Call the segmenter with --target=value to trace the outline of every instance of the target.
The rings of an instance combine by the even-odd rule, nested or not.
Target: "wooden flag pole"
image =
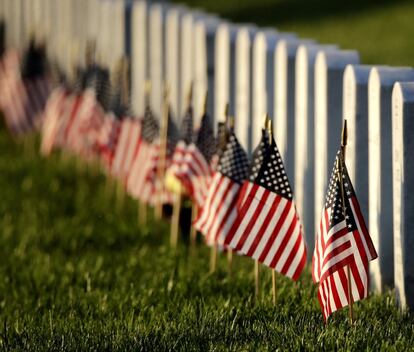
[[[179,223],[180,216],[182,203],[183,193],[183,189],[180,184],[178,191],[175,195],[175,201],[173,207],[173,211],[171,227],[170,238],[170,243],[173,248],[176,249],[178,243]],[[190,108],[192,103],[192,99],[193,87],[192,82],[190,85],[187,103],[188,108]]]
[[[128,72],[129,68],[128,67],[128,61],[126,57],[122,56],[119,60],[116,67],[114,71],[114,77],[113,77],[115,86],[117,83],[117,79],[119,79],[120,87],[120,96],[121,102],[127,106],[129,99],[129,91]],[[118,209],[121,211],[124,207],[126,196],[125,184],[124,184],[123,180],[117,182],[117,197]]]
[[[230,248],[228,248],[227,254],[228,268],[228,272],[230,279],[232,276],[233,259],[233,250]]]
[[[176,249],[178,243],[179,221],[181,209],[182,197],[181,191],[175,195],[175,201],[173,205],[173,210],[171,226],[170,239],[170,244],[173,249]]]
[[[156,192],[155,217],[158,219],[162,219],[162,209],[163,205],[162,200],[162,196],[164,185],[164,180],[166,164],[167,142],[168,121],[169,113],[169,100],[168,96],[169,94],[169,90],[167,84],[165,84],[164,99],[164,114],[160,132],[160,141],[159,156],[157,172],[157,178],[156,185],[158,188]]]
[[[343,184],[343,175],[346,149],[347,141],[347,121],[345,118],[344,122],[341,139],[341,156],[338,161],[339,162],[338,169],[338,176],[340,184],[340,188],[342,203],[342,210],[344,218],[346,219],[346,209],[345,196]],[[347,274],[347,282],[349,309],[349,318],[351,325],[354,321],[353,306],[352,288],[351,279],[351,274],[349,265],[346,266]]]
[[[192,203],[191,222],[190,239],[191,243],[191,247],[194,249],[196,245],[197,235],[197,231],[195,227],[193,225],[194,222],[198,216],[198,209],[196,204],[194,203]]]
[[[147,221],[147,207],[145,203],[141,201],[139,201],[138,206],[138,222],[140,226],[145,226]]]
[[[255,295],[257,299],[260,293],[260,264],[258,260],[256,258],[254,267],[255,287]],[[269,132],[269,140],[271,145],[272,136],[271,133],[271,124],[269,126],[269,122],[271,123],[271,121],[267,113],[265,115],[265,119],[264,128],[268,130]]]
[[[197,231],[193,225],[198,216],[198,207],[193,200],[192,204],[191,223],[190,236],[191,246],[194,250],[196,244],[197,236]],[[207,112],[208,95],[208,91],[206,91],[204,99],[204,102],[202,116],[204,116]]]
[[[214,273],[216,269],[217,263],[217,258],[218,246],[215,242],[211,248],[210,257],[210,274]]]
[[[130,98],[130,91],[129,76],[129,72],[130,70],[128,58],[126,56],[122,56],[121,60],[121,99],[122,105],[123,103],[125,107],[128,107]]]
[[[256,299],[258,299],[260,292],[260,264],[258,260],[256,258],[255,263],[254,269],[255,281],[255,293]]]
[[[211,273],[215,271],[216,267],[217,257],[218,246],[216,242],[211,248],[211,254],[210,267],[210,271]],[[227,103],[225,107],[225,112],[224,112],[226,127],[226,141],[227,139],[229,124],[229,113],[228,115],[229,109],[229,104]],[[206,105],[207,97],[207,93],[206,95],[206,99],[205,103]]]
[[[233,249],[230,247],[228,247],[227,250],[227,255],[228,271],[230,278],[232,275],[233,255]],[[225,112],[226,114],[226,118],[228,121],[228,126],[229,130],[233,131],[234,129],[235,124],[235,120],[233,116],[230,117],[228,114],[229,106],[229,104],[226,104],[226,108]]]
[[[116,207],[119,212],[122,211],[125,201],[125,191],[123,183],[121,181],[117,181],[116,184]]]
[[[266,128],[268,132],[269,146],[271,146],[273,142],[273,130],[272,121],[269,117],[267,113],[266,115],[265,124],[266,124]],[[272,273],[272,299],[274,306],[276,303],[276,271],[273,269],[271,269]]]
[[[144,226],[146,225],[147,219],[147,204],[141,201],[139,201],[139,205],[138,210],[139,211],[138,218],[139,225]],[[144,85],[145,97],[145,102],[148,107],[150,100],[151,86],[151,82],[150,80],[146,80]]]
[[[85,58],[86,63],[85,61],[86,66],[89,66],[95,64],[96,60],[96,41],[97,40],[93,39],[88,41],[86,45]]]

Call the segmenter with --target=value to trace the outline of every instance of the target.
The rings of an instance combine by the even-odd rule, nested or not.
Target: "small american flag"
[[[33,66],[24,65],[22,71],[19,65],[19,55],[13,50],[7,52],[2,61],[0,71],[0,107],[4,114],[8,128],[15,135],[20,135],[41,128],[41,123],[42,113],[51,90],[51,86],[45,71],[39,71],[43,66],[37,67],[41,64],[46,65],[42,62],[38,62],[40,59],[45,60],[45,58],[38,58],[39,60],[33,62]],[[29,50],[25,55],[26,58],[32,51]]]
[[[135,158],[141,146],[142,136],[141,134],[142,130],[142,123],[141,119],[128,117],[124,119],[127,119],[131,120],[131,125],[130,130],[129,137],[126,144],[127,144],[126,152],[124,156],[122,165],[121,169],[122,177],[122,182],[126,184],[128,178],[131,171],[132,165]]]
[[[153,159],[154,163],[151,172],[148,174],[147,179],[153,186],[150,202],[156,202],[153,204],[157,204],[159,200],[161,204],[172,204],[175,200],[175,194],[165,187],[165,181],[166,171],[171,167],[173,155],[180,137],[178,129],[171,115],[171,109],[168,110],[168,118],[165,160],[164,169],[162,170],[160,154],[160,148],[158,148],[156,157]],[[164,171],[160,179],[159,171]]]
[[[202,207],[207,197],[209,187],[213,173],[212,161],[216,151],[216,145],[217,145],[211,120],[209,115],[206,112],[201,119],[201,125],[197,134],[196,141],[189,144],[185,153],[179,172],[176,173],[176,177],[180,180],[190,197],[200,209]]]
[[[253,183],[256,178],[260,170],[261,166],[263,162],[263,159],[267,152],[269,147],[269,138],[267,129],[262,129],[262,134],[261,139],[258,146],[254,150],[252,155],[252,159],[249,168],[249,178]],[[245,182],[242,187],[238,200],[238,209],[240,209],[246,198],[246,193],[250,185],[250,182]]]
[[[42,45],[35,45],[34,41],[32,41],[23,56],[22,60],[21,77],[25,87],[27,100],[26,105],[26,109],[27,118],[32,121],[33,125],[37,129],[41,128],[42,118],[42,113],[52,88],[48,70],[49,66],[46,54],[46,48]]]
[[[299,277],[306,263],[306,247],[299,218],[294,204],[292,191],[276,144],[273,138],[269,145],[267,132],[263,132],[261,142],[255,151],[253,160],[251,164],[249,178],[243,185],[243,191],[240,195],[238,216],[226,238],[225,244],[246,255],[253,258],[284,275],[295,280]]]
[[[141,140],[139,148],[135,154],[127,180],[127,190],[132,196],[141,200],[144,202],[150,202],[153,191],[153,186],[150,179],[148,177],[155,167],[157,163],[159,144],[159,126],[158,122],[154,116],[147,100],[147,102],[144,116],[142,120]]]
[[[54,143],[54,145],[63,149],[68,148],[68,138],[71,127],[77,115],[79,109],[82,104],[83,98],[82,94],[69,94],[64,101],[61,114],[59,118],[56,136]]]
[[[87,67],[85,71],[79,77],[81,91],[82,103],[79,107],[77,112],[74,116],[68,136],[67,142],[70,149],[87,158],[97,154],[99,150],[97,146],[97,142],[104,119],[105,114],[109,109],[111,101],[111,92],[110,88],[109,71],[104,67],[94,63]]]
[[[96,99],[105,112],[109,109],[111,102],[111,98],[110,77],[108,69],[104,67],[94,63],[87,67],[80,78],[81,80],[81,90],[85,90],[92,89],[95,93]]]
[[[48,136],[48,132],[43,136],[42,141],[45,140],[45,153],[48,148],[50,150],[54,147],[67,148],[67,139],[72,123],[76,117],[79,109],[83,100],[81,84],[82,77],[79,69],[78,69],[75,76],[72,81],[69,82],[65,77],[62,78],[61,85],[56,88],[47,103],[46,109],[44,114],[45,124],[43,131],[45,132],[50,129],[53,134]],[[58,100],[59,95],[62,95],[62,99],[59,103]]]
[[[376,258],[377,254],[365,224],[358,201],[346,168],[341,151],[337,154],[335,165],[332,172],[326,197],[326,201],[317,235],[312,265],[312,271],[314,282],[319,284],[318,297],[325,320],[335,311],[349,304],[348,295],[348,280],[346,266],[350,268],[351,291],[353,302],[368,297],[369,281],[368,263]],[[339,175],[339,166],[342,161],[342,174],[345,209],[343,209],[341,186]]]
[[[227,126],[225,122],[218,122],[218,127],[217,132],[216,143],[217,147],[216,151],[218,159],[220,158],[226,147],[228,140],[228,131]]]
[[[120,129],[118,138],[118,142],[116,146],[114,157],[111,169],[111,173],[114,178],[121,178],[122,165],[125,153],[127,146],[127,142],[129,138],[130,126],[132,121],[129,119],[123,119],[120,124]]]
[[[91,89],[88,89],[83,92],[81,101],[76,112],[73,116],[71,125],[67,133],[67,137],[66,141],[68,149],[88,159],[95,154],[99,133],[104,120],[105,113],[96,98],[95,92]]]
[[[114,157],[119,135],[121,124],[121,122],[115,118],[115,116],[111,113],[105,114],[104,120],[101,127],[98,138],[97,143],[98,152],[103,163],[103,166],[108,170],[110,170]]]
[[[166,173],[173,175],[177,177],[181,173],[181,169],[183,164],[185,155],[187,151],[188,146],[192,143],[194,135],[193,128],[193,110],[190,105],[182,121],[181,130],[181,135],[176,146],[172,157],[171,164]]]
[[[142,125],[141,120],[127,117],[120,122],[120,130],[112,164],[111,171],[112,176],[117,178],[121,181],[126,182],[133,163],[134,158],[140,147],[141,139],[141,133]]]
[[[123,70],[118,69],[114,71],[112,79],[109,99],[108,110],[112,112],[118,120],[128,116],[132,115],[130,107],[130,96],[128,88],[130,84],[128,77],[124,77]]]
[[[224,241],[228,233],[237,217],[237,209],[236,204],[239,192],[242,184],[248,175],[248,159],[246,154],[236,137],[232,130],[228,136],[228,141],[219,161],[217,169],[214,173],[205,203],[198,217],[193,226],[199,231],[206,236],[206,242],[210,245],[216,244],[220,246],[224,244]]]
[[[59,86],[52,91],[45,107],[43,120],[42,133],[41,151],[42,155],[49,155],[52,151],[55,144],[56,140],[59,130],[60,124],[60,120],[64,114],[65,104],[67,100],[69,93],[65,88]]]

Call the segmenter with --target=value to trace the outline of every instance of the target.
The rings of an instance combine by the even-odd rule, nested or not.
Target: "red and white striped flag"
[[[208,190],[210,185],[214,170],[212,163],[213,158],[216,151],[216,145],[217,145],[212,124],[208,114],[204,114],[202,118],[200,127],[198,131],[196,141],[189,144],[185,152],[179,172],[176,173],[176,177],[180,180],[188,195],[195,203],[200,210],[204,204],[208,194]]]
[[[129,137],[127,142],[127,146],[126,153],[124,157],[121,170],[122,176],[122,182],[126,184],[127,181],[132,168],[133,162],[141,146],[142,138],[142,121],[137,118],[128,117],[128,119],[132,120],[132,124],[131,124]]]
[[[119,135],[121,122],[115,118],[115,116],[111,113],[107,113],[104,118],[104,120],[100,130],[97,142],[97,145],[101,159],[106,170],[110,170],[114,157]]]
[[[101,106],[97,100],[95,92],[91,89],[86,89],[82,94],[82,99],[76,113],[72,118],[72,122],[68,131],[66,142],[69,149],[85,158],[89,158],[97,154],[97,143],[101,127],[103,123],[105,114]]]
[[[147,203],[151,202],[154,195],[155,189],[151,178],[158,161],[159,139],[159,128],[158,121],[155,119],[147,101],[145,113],[142,122],[141,140],[134,156],[128,176],[126,184],[128,193],[133,197]]]
[[[171,167],[173,155],[179,139],[179,134],[178,129],[171,115],[171,111],[169,108],[166,136],[166,147],[165,154],[164,167],[163,169],[161,156],[160,141],[154,145],[154,155],[157,155],[152,158],[154,162],[148,175],[147,174],[146,182],[149,187],[148,188],[152,190],[150,194],[150,198],[146,198],[145,202],[153,204],[173,204],[176,198],[174,193],[167,188],[165,183],[166,171]]]
[[[8,128],[13,134],[18,135],[26,133],[40,128],[42,113],[51,90],[51,85],[46,75],[35,76],[23,79],[19,64],[20,63],[18,54],[14,51],[10,51],[4,57],[1,65],[0,96],[0,107],[4,114]]]
[[[167,170],[167,173],[176,177],[181,173],[181,169],[183,165],[185,155],[187,151],[188,146],[192,143],[194,134],[193,129],[193,110],[190,105],[185,115],[183,118],[180,132],[180,136],[178,141],[175,147],[171,160],[171,164]]]
[[[59,131],[60,121],[64,115],[65,103],[67,100],[69,94],[67,90],[62,87],[57,87],[51,94],[46,104],[44,112],[42,131],[41,153],[45,156],[50,154],[52,152]]]
[[[118,142],[116,146],[115,153],[111,169],[111,175],[115,178],[121,178],[121,173],[123,161],[129,138],[130,128],[132,121],[129,119],[123,119],[120,124],[120,129],[118,138]]]
[[[306,263],[306,248],[301,225],[293,199],[292,191],[276,144],[273,138],[269,145],[267,133],[263,132],[261,143],[255,151],[250,170],[249,179],[244,183],[242,192],[240,192],[238,206],[239,210],[237,218],[226,237],[225,244],[243,254],[253,258],[282,274],[294,280],[298,279]]]
[[[236,205],[239,192],[242,184],[248,175],[248,159],[246,154],[236,137],[232,130],[228,137],[228,142],[218,164],[217,171],[214,173],[205,203],[199,215],[193,226],[205,236],[207,244],[212,245],[216,244],[222,246],[227,235],[237,217],[237,209]]]
[[[76,118],[78,112],[83,100],[83,95],[74,93],[76,94],[69,94],[66,98],[62,103],[63,104],[61,114],[58,123],[56,136],[54,142],[54,146],[64,149],[67,148],[67,142],[69,133],[71,129],[72,124]]]
[[[118,142],[116,146],[114,158],[111,171],[112,176],[125,183],[131,170],[134,159],[140,147],[141,139],[141,131],[142,125],[141,120],[127,117],[122,120],[120,129]]]
[[[370,261],[376,258],[377,254],[367,229],[350,179],[341,152],[339,150],[330,179],[325,206],[322,213],[322,217],[318,231],[312,265],[313,281],[319,283],[318,296],[325,320],[335,311],[349,305],[348,292],[348,280],[346,266],[350,269],[351,296],[353,302],[363,299],[368,296],[369,282],[369,272],[368,265]],[[345,209],[343,209],[341,186],[339,176],[339,166],[342,161],[342,173]]]

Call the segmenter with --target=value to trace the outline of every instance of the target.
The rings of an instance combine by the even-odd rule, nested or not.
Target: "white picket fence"
[[[358,52],[299,38],[294,34],[256,26],[234,24],[213,14],[168,4],[152,4],[142,1],[104,0],[0,0],[0,14],[6,23],[7,47],[23,48],[31,34],[45,38],[49,55],[68,71],[76,63],[82,63],[87,41],[93,38],[97,43],[98,60],[111,69],[124,54],[130,56],[133,111],[140,116],[144,111],[144,82],[149,78],[152,83],[151,104],[156,116],[162,115],[163,82],[169,82],[172,111],[178,121],[183,114],[189,87],[193,84],[193,102],[197,126],[202,111],[205,92],[209,91],[208,110],[217,122],[224,119],[225,104],[229,103],[231,114],[235,116],[235,130],[243,146],[250,153],[258,141],[266,112],[273,117],[276,139],[295,193],[296,203],[302,219],[310,258],[312,254],[316,229],[324,202],[329,173],[339,146],[342,120],[348,119],[349,132],[347,165],[379,257],[371,266],[372,289],[381,292],[386,287],[395,287],[401,306],[414,308],[414,257],[410,255],[414,248],[414,164],[414,89],[414,71],[410,68],[361,65]]]

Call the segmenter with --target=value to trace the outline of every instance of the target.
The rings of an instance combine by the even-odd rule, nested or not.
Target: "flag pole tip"
[[[347,119],[344,119],[343,127],[342,132],[341,140],[341,144],[343,147],[347,145],[347,136],[348,138],[347,129]]]

